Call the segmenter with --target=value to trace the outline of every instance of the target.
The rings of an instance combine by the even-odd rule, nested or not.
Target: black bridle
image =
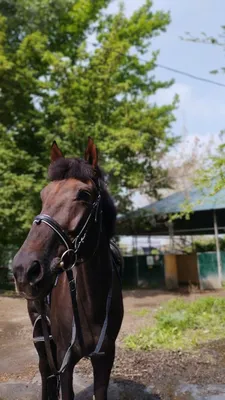
[[[99,223],[99,231],[95,248],[90,258],[93,257],[98,248],[102,226],[101,192],[98,184],[96,189],[98,189],[96,201],[91,204],[91,210],[87,217],[83,226],[77,235],[71,240],[69,236],[53,218],[45,214],[41,214],[36,216],[33,223],[39,225],[43,223],[49,226],[57,235],[66,248],[58,263],[58,275],[62,272],[66,272],[70,290],[73,312],[72,335],[70,344],[65,355],[61,366],[59,370],[56,368],[51,349],[50,339],[52,339],[51,335],[49,335],[48,328],[50,322],[47,317],[45,311],[41,310],[34,324],[34,330],[38,321],[40,320],[42,325],[43,337],[34,337],[34,343],[44,341],[49,365],[52,371],[52,375],[47,378],[59,376],[63,373],[67,366],[71,352],[71,350],[75,342],[77,336],[81,349],[84,349],[84,344],[78,309],[77,298],[76,273],[74,277],[73,268],[86,261],[78,258],[78,254],[80,247],[85,241],[85,239],[91,226],[92,217],[94,216],[94,223]],[[90,357],[103,354],[101,350],[105,337],[108,324],[108,318],[111,304],[112,294],[112,288],[113,276],[107,299],[106,306],[106,314],[99,338],[98,342],[93,353],[89,354]],[[112,265],[112,275],[114,270],[113,263]],[[70,257],[65,257],[70,254]]]
[[[102,227],[102,212],[100,204],[101,204],[101,195],[99,191],[95,202],[91,204],[92,208],[82,228],[76,236],[71,240],[69,236],[62,228],[53,218],[46,214],[41,214],[36,216],[33,223],[40,225],[42,222],[51,228],[55,232],[62,243],[66,248],[59,261],[58,266],[60,268],[64,271],[71,269],[76,265],[84,261],[83,259],[79,260],[78,258],[78,254],[80,247],[84,242],[89,230],[92,216],[94,215],[94,222],[97,223],[99,222],[99,232],[96,247],[92,256],[93,256],[98,246],[99,238]],[[66,263],[65,259],[67,255],[70,255],[68,263],[68,256]]]

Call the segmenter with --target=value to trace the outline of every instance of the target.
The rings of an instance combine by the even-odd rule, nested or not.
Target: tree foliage
[[[223,143],[218,146],[216,154],[210,155],[207,158],[203,163],[203,167],[199,168],[196,175],[195,184],[198,187],[202,188],[207,187],[212,189],[211,192],[213,194],[218,191],[225,187],[225,143]],[[190,32],[186,32],[186,36],[181,39],[196,43],[202,43],[207,45],[220,46],[224,52],[225,46],[225,24],[221,28],[221,32],[218,37],[212,36],[207,35],[205,32],[201,32],[200,36],[198,37],[193,36]],[[209,72],[212,74],[225,73],[225,67],[219,67]],[[222,142],[224,137],[225,131],[221,130],[220,135]]]
[[[110,188],[121,210],[128,206],[130,193],[136,188],[143,185],[145,193],[156,195],[158,188],[167,185],[166,171],[159,168],[159,161],[175,142],[176,138],[171,133],[171,125],[174,120],[173,112],[177,104],[177,97],[173,103],[158,107],[151,99],[158,89],[169,88],[174,81],[162,82],[157,80],[153,73],[158,53],[147,54],[154,37],[165,31],[170,21],[170,15],[162,11],[153,12],[152,4],[149,0],[128,18],[122,6],[116,14],[110,15],[106,10],[110,0],[16,0],[1,0],[0,5],[0,234],[0,242],[20,244],[35,214],[40,210],[39,192],[46,180],[47,166],[49,162],[49,148],[54,139],[67,155],[81,156],[86,145],[87,135],[92,136],[96,142],[101,156],[101,165],[105,170],[110,183]],[[157,180],[160,175],[163,179]]]
[[[211,45],[222,47],[224,50],[225,48],[225,25],[224,25],[222,26],[221,27],[221,32],[217,37],[210,35],[210,36],[205,33],[206,32],[201,32],[200,36],[199,37],[193,36],[190,32],[186,32],[186,33],[185,37],[181,37],[182,40],[185,40],[190,42]],[[220,67],[218,70],[217,66],[215,69],[210,71],[211,74],[225,73],[225,67]]]

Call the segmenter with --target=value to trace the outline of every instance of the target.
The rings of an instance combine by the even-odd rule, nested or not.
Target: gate
[[[142,255],[136,256],[124,256],[123,288],[133,288],[137,287],[150,288],[160,288],[164,287],[165,283],[164,270],[164,259],[163,255],[148,255],[150,256]]]

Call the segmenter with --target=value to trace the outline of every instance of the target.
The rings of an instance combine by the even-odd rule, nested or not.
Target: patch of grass
[[[193,302],[186,302],[183,300],[177,299],[170,301],[163,307],[156,312],[154,316],[155,322],[154,326],[143,328],[137,334],[129,335],[124,339],[126,347],[134,350],[169,349],[188,349],[210,340],[224,338],[225,336],[225,298],[204,297]]]
[[[131,312],[132,314],[139,317],[143,317],[147,316],[150,312],[150,310],[146,308],[141,308],[143,309],[133,311],[133,309]]]
[[[7,297],[20,297],[20,295],[14,290],[1,290],[0,288],[0,296]]]

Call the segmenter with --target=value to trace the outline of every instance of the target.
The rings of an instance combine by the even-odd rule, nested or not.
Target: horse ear
[[[63,157],[63,155],[56,142],[57,141],[55,141],[54,140],[52,145],[50,154],[51,158],[51,162],[53,162],[57,160],[58,159]]]
[[[90,137],[88,137],[88,142],[87,147],[85,153],[85,160],[89,162],[89,164],[91,164],[93,168],[97,167],[98,161],[98,156],[97,149],[92,138]]]

